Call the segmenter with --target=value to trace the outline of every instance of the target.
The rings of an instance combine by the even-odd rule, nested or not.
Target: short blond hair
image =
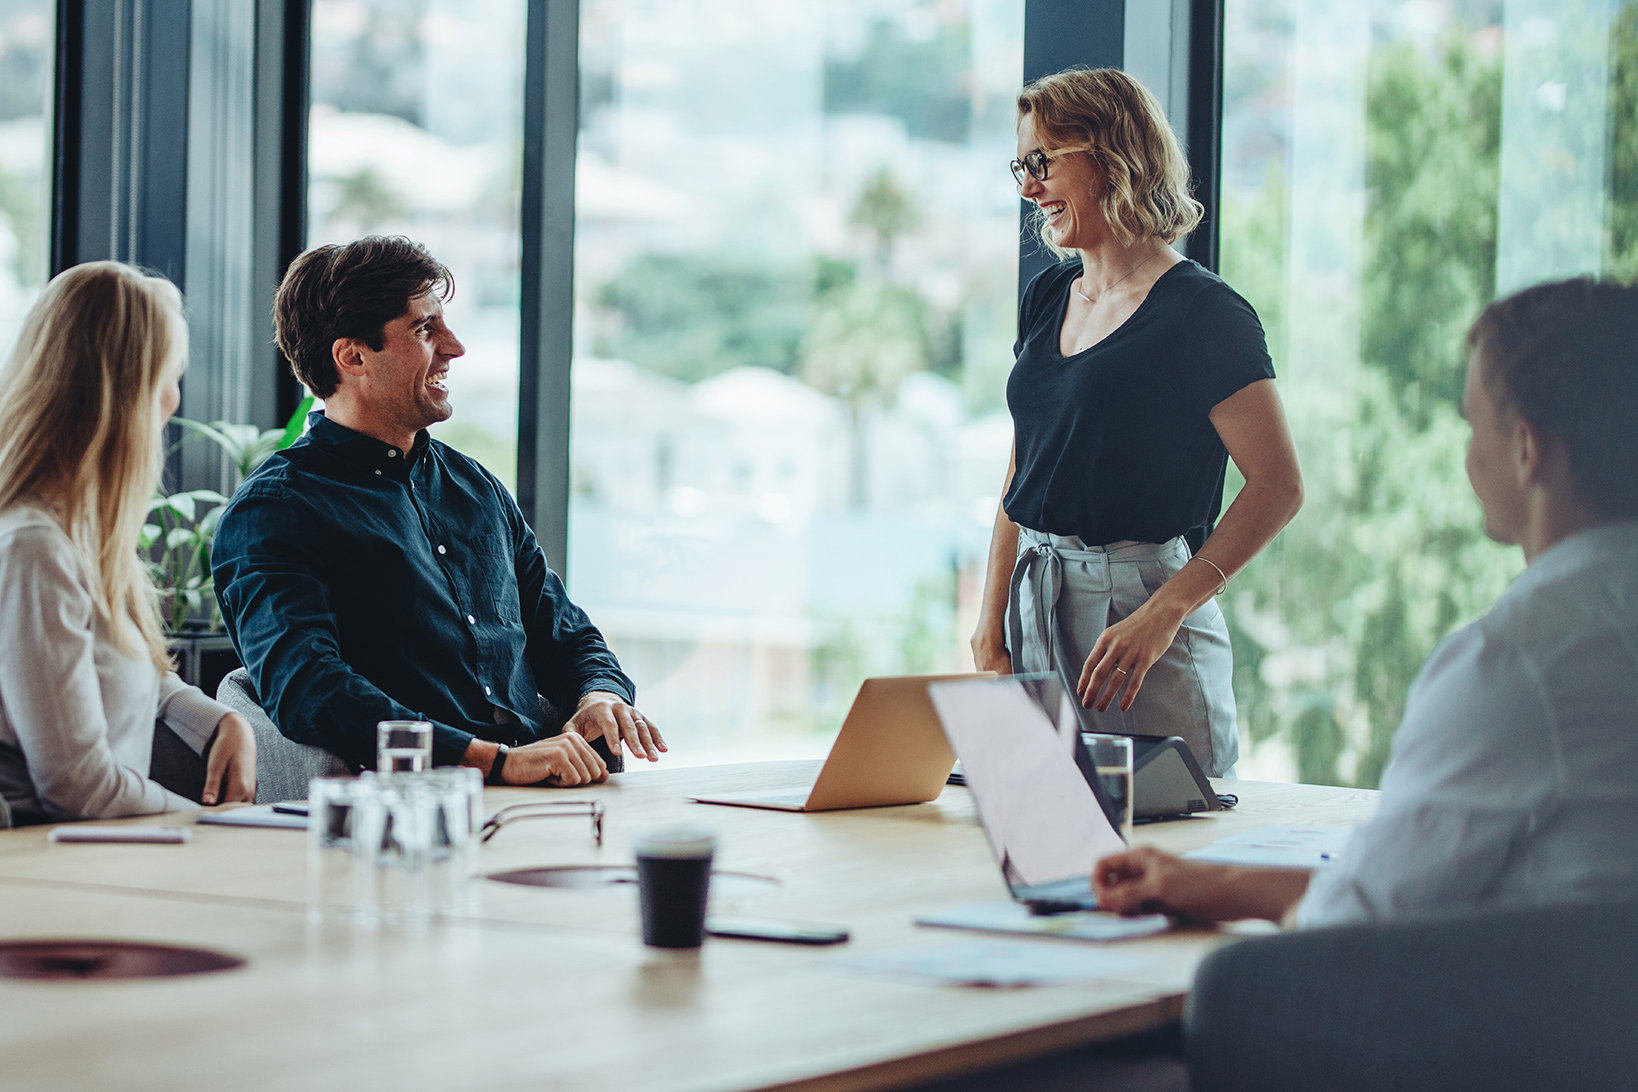
[[[170,670],[154,584],[138,553],[139,537],[160,472],[163,428],[158,399],[169,369],[187,358],[187,331],[181,295],[171,282],[117,262],[101,261],[74,266],[51,279],[29,312],[9,361],[0,372],[0,510],[19,504],[49,505],[83,557],[96,608],[109,621],[112,638],[126,653],[146,653],[158,670]],[[122,616],[134,625],[138,640],[133,644]]]
[[[1203,206],[1192,197],[1188,163],[1157,99],[1135,79],[1119,69],[1075,67],[1037,79],[1026,86],[1017,98],[1018,119],[1033,115],[1036,132],[1048,155],[1053,149],[1081,145],[1097,169],[1103,189],[1092,194],[1116,237],[1124,244],[1154,237],[1170,244],[1193,230],[1204,216]],[[1044,245],[1062,256],[1070,253],[1057,245],[1039,209],[1034,222]]]

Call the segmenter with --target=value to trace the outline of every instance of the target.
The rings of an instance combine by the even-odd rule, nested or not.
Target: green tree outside
[[[1347,418],[1337,427],[1324,408],[1300,401],[1315,397],[1313,384],[1287,386],[1288,406],[1308,479],[1307,504],[1295,522],[1236,582],[1227,604],[1237,663],[1236,692],[1251,741],[1280,736],[1290,745],[1301,781],[1375,787],[1386,763],[1408,689],[1439,639],[1486,610],[1523,566],[1516,549],[1489,542],[1464,472],[1467,428],[1460,415],[1467,326],[1495,293],[1503,61],[1482,56],[1465,34],[1452,34],[1431,52],[1392,39],[1375,44],[1367,65],[1365,245],[1357,371]],[[1276,163],[1256,196],[1225,201],[1223,274],[1262,314],[1282,372],[1312,363],[1280,360],[1285,292],[1285,181]],[[1610,89],[1611,208],[1608,270],[1617,277],[1638,274],[1638,5],[1626,5],[1613,28]],[[1308,654],[1305,670],[1289,670],[1293,650]],[[1269,671],[1282,652],[1288,671]]]

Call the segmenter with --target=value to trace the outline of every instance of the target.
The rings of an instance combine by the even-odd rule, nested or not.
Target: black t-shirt
[[[1125,540],[1163,542],[1184,534],[1192,550],[1199,549],[1221,510],[1227,453],[1208,416],[1214,406],[1255,381],[1275,376],[1261,325],[1252,307],[1218,277],[1188,259],[1163,272],[1133,316],[1096,346],[1067,358],[1059,352],[1059,336],[1071,283],[1082,271],[1077,257],[1038,274],[1025,290],[1006,398],[1015,424],[1016,472],[1003,508],[1015,523],[1041,532],[1078,536],[1090,546]]]

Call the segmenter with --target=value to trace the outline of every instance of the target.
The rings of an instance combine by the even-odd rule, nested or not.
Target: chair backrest
[[[0,829],[9,829],[12,825],[12,818],[10,806],[3,796],[0,796]]]
[[[1312,930],[1236,943],[1215,952],[1199,968],[1185,1020],[1194,1092],[1367,1092],[1512,1092],[1564,1092],[1638,1086],[1638,900],[1456,913],[1400,922]]]
[[[308,783],[314,777],[347,775],[354,772],[346,762],[323,748],[295,742],[282,735],[261,706],[247,671],[240,667],[224,677],[217,691],[217,700],[245,717],[252,727],[257,747],[258,803],[305,799],[308,794]]]

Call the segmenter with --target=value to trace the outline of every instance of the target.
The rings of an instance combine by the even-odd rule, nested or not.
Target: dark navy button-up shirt
[[[610,691],[633,702],[634,688],[588,616],[570,601],[509,492],[479,464],[421,432],[408,454],[315,414],[307,437],[269,459],[244,482],[220,516],[212,555],[215,586],[229,634],[273,723],[292,740],[323,746],[359,768],[375,766],[375,724],[384,719],[425,719],[434,723],[434,764],[456,764],[474,736],[518,746],[556,731],[542,723],[538,694],[568,714],[590,690]]]

